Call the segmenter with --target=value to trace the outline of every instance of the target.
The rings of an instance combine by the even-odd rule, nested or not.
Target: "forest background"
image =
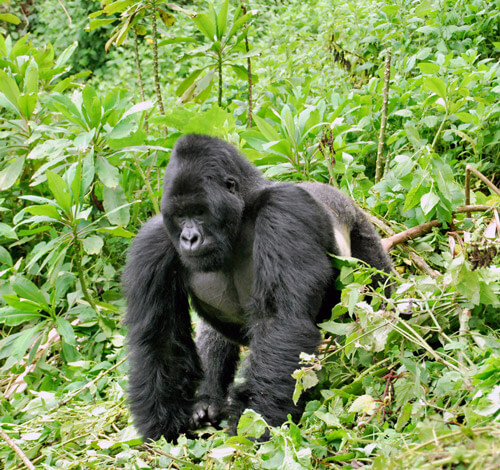
[[[258,0],[221,2],[142,0],[97,1],[59,0],[0,1],[0,465],[4,468],[104,469],[195,468],[199,469],[408,468],[495,469],[500,457],[500,287],[500,189],[500,2],[476,0]],[[272,429],[269,443],[259,444],[248,438],[261,435],[267,424],[251,410],[241,419],[238,436],[228,437],[224,431],[205,427],[198,435],[144,446],[134,430],[126,404],[127,370],[120,277],[129,243],[143,222],[159,211],[162,176],[176,138],[189,132],[217,135],[233,143],[270,179],[282,181],[316,180],[334,185],[356,200],[379,228],[395,264],[394,292],[388,300],[381,291],[365,295],[369,270],[347,259],[331,260],[341,266],[342,301],[322,325],[326,340],[317,355],[305,357],[296,377],[295,397],[308,393],[308,405],[301,421]]]

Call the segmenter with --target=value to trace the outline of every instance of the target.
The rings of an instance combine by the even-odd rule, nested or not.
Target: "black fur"
[[[274,183],[268,181],[229,144],[209,136],[189,135],[178,140],[166,171],[161,217],[155,217],[143,226],[133,244],[124,276],[128,307],[126,318],[130,356],[130,381],[129,398],[136,425],[144,438],[157,439],[163,434],[170,441],[183,432],[207,422],[215,423],[227,414],[235,424],[244,408],[251,408],[262,414],[270,425],[280,425],[290,413],[297,420],[304,406],[292,403],[294,384],[291,374],[298,366],[300,352],[313,353],[321,341],[316,322],[328,316],[339,295],[334,289],[335,273],[327,253],[344,254],[350,238],[352,255],[385,272],[390,272],[391,264],[373,227],[348,197],[325,185]],[[239,345],[249,345],[250,351],[244,371],[244,383],[231,387],[239,356]],[[192,338],[188,299],[202,318],[195,344]]]

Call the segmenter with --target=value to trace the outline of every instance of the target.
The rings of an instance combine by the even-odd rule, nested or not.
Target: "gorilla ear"
[[[232,178],[228,177],[230,178],[226,178],[225,183],[226,186],[229,191],[233,194],[237,193],[236,192],[236,181]]]

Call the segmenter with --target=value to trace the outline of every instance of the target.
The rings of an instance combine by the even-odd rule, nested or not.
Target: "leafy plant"
[[[195,98],[202,102],[207,98],[216,72],[218,79],[218,95],[217,102],[220,108],[222,106],[223,84],[223,67],[229,65],[240,78],[246,79],[249,72],[245,66],[235,63],[234,57],[237,53],[241,57],[249,57],[255,55],[255,53],[244,51],[243,42],[246,37],[252,18],[257,12],[253,10],[244,13],[241,4],[234,11],[232,21],[228,21],[229,0],[223,0],[217,10],[210,3],[208,13],[197,13],[183,8],[175,4],[169,4],[173,9],[181,12],[190,17],[196,27],[205,37],[207,44],[196,49],[185,53],[186,57],[208,57],[212,60],[207,65],[193,70],[177,89],[177,94],[180,98],[180,102],[184,103]],[[192,38],[175,38],[162,41],[160,45],[182,42],[192,42]],[[207,73],[202,72],[209,69]]]

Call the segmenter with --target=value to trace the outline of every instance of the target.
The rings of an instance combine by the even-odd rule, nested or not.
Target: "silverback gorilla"
[[[320,183],[274,183],[267,180],[231,145],[216,138],[199,135],[187,135],[177,141],[166,171],[160,216],[154,217],[142,227],[133,243],[124,275],[124,283],[128,305],[127,315],[130,374],[129,399],[136,426],[145,439],[176,439],[179,434],[208,422],[215,423],[227,416],[234,427],[244,408],[251,408],[260,413],[270,425],[280,425],[290,415],[297,420],[303,411],[303,402],[296,407],[292,400],[294,381],[291,375],[298,366],[300,352],[313,353],[321,339],[316,323],[327,318],[340,297],[335,288],[336,272],[327,253],[358,258],[381,271],[390,272],[391,264],[372,225],[350,199],[335,189]],[[244,383],[232,386],[241,345],[248,346],[250,350],[244,370]],[[192,337],[189,302],[201,318],[195,342]]]

